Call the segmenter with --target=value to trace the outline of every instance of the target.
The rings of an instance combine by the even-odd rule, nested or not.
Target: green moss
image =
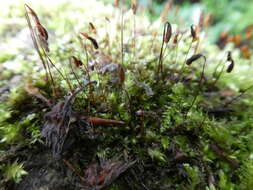
[[[28,94],[25,89],[26,84],[33,84],[41,94],[51,101],[53,105],[64,99],[70,91],[86,84],[89,79],[95,82],[85,87],[83,91],[78,94],[73,105],[73,110],[84,116],[91,116],[124,121],[124,126],[94,126],[95,136],[90,139],[84,135],[81,139],[81,145],[74,148],[77,152],[73,156],[79,155],[78,160],[73,160],[81,171],[97,158],[109,158],[121,156],[125,159],[135,159],[139,161],[130,172],[126,171],[126,176],[122,175],[109,189],[121,190],[128,187],[125,181],[130,178],[135,189],[143,189],[142,183],[146,185],[151,189],[157,189],[161,187],[173,189],[246,189],[252,186],[252,140],[253,134],[252,109],[253,101],[250,95],[241,98],[230,107],[235,112],[227,113],[223,116],[213,114],[209,111],[231,100],[231,96],[220,96],[220,91],[228,89],[236,93],[252,82],[250,66],[245,60],[239,60],[239,54],[235,52],[234,57],[238,62],[238,69],[229,74],[224,72],[217,84],[213,86],[214,77],[213,72],[218,63],[221,53],[215,46],[208,44],[204,38],[200,40],[201,46],[199,53],[206,54],[208,62],[204,79],[199,87],[202,68],[201,60],[193,62],[191,66],[184,65],[191,38],[186,34],[175,49],[170,42],[167,46],[164,58],[164,71],[159,77],[157,73],[158,57],[161,45],[162,23],[158,22],[151,26],[146,17],[136,16],[138,35],[135,42],[124,40],[124,58],[122,63],[121,55],[119,11],[96,2],[79,2],[70,5],[64,3],[54,7],[46,13],[38,12],[38,15],[46,15],[40,19],[47,29],[55,31],[55,39],[59,40],[58,45],[54,40],[50,41],[50,56],[55,66],[50,68],[55,82],[45,80],[45,71],[41,71],[31,60],[27,60],[19,71],[25,79],[16,87],[11,89],[8,99],[0,105],[0,120],[1,152],[7,151],[10,145],[25,143],[29,150],[38,147],[41,142],[39,126],[44,122],[43,116],[51,109],[38,98]],[[94,24],[99,32],[93,36],[99,43],[100,49],[95,51],[90,42],[85,40],[88,60],[75,34],[85,30],[88,17]],[[5,174],[2,178],[19,180],[21,176],[25,173],[21,165],[11,159],[1,166]],[[129,12],[125,12],[124,38],[132,37],[133,15]],[[102,68],[111,64],[122,64],[124,78],[118,69],[103,73]],[[68,58],[74,55],[83,61],[83,66],[70,68]],[[240,169],[231,167],[231,160],[237,161]],[[79,17],[76,23],[76,18],[72,18],[73,8]],[[94,69],[87,72],[86,66],[94,64]],[[213,176],[215,183],[209,183],[208,179],[209,175]],[[213,144],[221,148],[220,152],[212,148]],[[158,32],[156,41],[151,33]],[[55,68],[56,66],[64,76],[63,78]],[[188,57],[195,52],[191,48]],[[96,14],[92,12],[102,7]],[[106,15],[110,22],[103,19]],[[173,31],[177,26],[173,24]],[[58,11],[64,8],[64,12]],[[7,55],[3,55],[5,61]],[[244,82],[244,77],[248,79]]]
[[[15,162],[10,165],[6,166],[6,169],[2,168],[4,172],[3,175],[6,180],[8,180],[12,179],[17,183],[18,183],[22,180],[22,176],[27,175],[27,173],[23,168],[23,163],[19,163]]]

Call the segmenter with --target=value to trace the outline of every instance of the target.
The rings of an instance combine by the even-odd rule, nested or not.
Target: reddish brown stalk
[[[79,40],[81,44],[83,49],[84,49],[86,57],[87,66],[85,67],[84,66],[84,70],[86,68],[87,69],[83,71],[86,72],[87,72],[88,80],[90,83],[91,81],[91,79],[89,71],[89,57],[86,45],[82,40],[81,37],[78,37]],[[91,107],[90,104],[91,106],[91,102],[90,98],[92,98],[93,100],[94,94],[93,96],[93,92],[90,86],[88,87],[89,91],[88,89],[89,92],[88,105],[88,115],[89,115]]]
[[[123,10],[121,10],[121,63],[123,66],[124,60],[124,43],[123,45],[124,39],[123,40],[124,35],[123,31],[124,27],[124,19]]]
[[[204,76],[206,62],[206,58],[205,56],[201,54],[196,54],[198,55],[193,55],[190,59],[194,61],[191,61],[191,63],[196,60],[200,58],[201,57],[205,58],[204,59],[204,62],[200,78],[199,84],[199,91],[197,92],[196,92],[192,102],[190,106],[185,115],[185,118],[187,118],[189,112],[192,108],[196,101],[199,94],[199,92],[200,90],[201,92],[202,87],[202,83]],[[194,60],[193,58],[194,56]]]
[[[163,74],[163,63],[164,43],[168,43],[171,37],[172,32],[171,25],[169,22],[166,22],[164,26],[163,35],[162,45],[161,48],[159,57],[158,66],[157,72],[158,76]]]
[[[50,57],[45,53],[46,57],[48,61],[56,70],[60,75],[62,78],[62,79],[66,81],[68,85],[70,90],[71,90],[72,93],[73,91],[73,89],[70,82],[69,81],[62,73],[56,66],[52,61]]]
[[[69,60],[71,71],[73,74],[76,80],[80,87],[81,89],[82,87],[82,85],[79,80],[77,75],[74,71],[73,66],[72,68],[72,63],[71,59],[72,58],[73,61],[78,61],[79,65],[80,63],[79,62],[83,63],[80,61],[80,60],[73,56],[71,57],[70,56]],[[82,65],[81,63],[80,67]],[[75,62],[74,64],[76,64]]]
[[[221,70],[215,80],[212,84],[212,86],[215,86],[218,81],[220,78],[224,70],[225,66],[226,65],[223,65]],[[217,72],[216,70],[214,74]],[[219,65],[220,65],[220,64],[219,63]],[[218,67],[217,66],[217,68],[218,68]]]
[[[224,70],[225,65],[224,64],[221,70],[215,80],[212,84],[212,86],[216,86],[215,85],[219,79],[221,75]],[[223,57],[219,62],[215,69],[213,74],[211,75],[216,76],[217,71],[219,67],[223,62],[223,59],[225,55]]]

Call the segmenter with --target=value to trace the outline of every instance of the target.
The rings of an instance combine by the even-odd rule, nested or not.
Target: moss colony
[[[239,58],[239,51],[228,45],[224,51],[220,51],[216,46],[208,43],[205,29],[198,26],[185,27],[158,20],[151,24],[146,17],[135,13],[135,5],[130,9],[103,4],[95,1],[71,1],[71,3],[60,3],[47,7],[45,3],[30,4],[25,6],[10,4],[12,15],[2,12],[4,18],[20,18],[15,25],[5,25],[0,28],[1,35],[5,37],[5,51],[1,51],[0,58],[1,87],[0,122],[0,171],[1,189],[102,189],[119,190],[130,189],[134,190],[153,189],[184,189],[229,190],[233,189],[248,190],[253,187],[253,132],[252,69],[250,61]],[[14,33],[7,32],[12,26]],[[16,36],[16,41],[11,40]],[[25,19],[27,16],[28,26]]]

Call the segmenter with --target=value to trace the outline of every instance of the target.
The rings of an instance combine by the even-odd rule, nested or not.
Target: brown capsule
[[[164,29],[165,31],[164,39],[163,39],[165,43],[168,43],[172,35],[172,28],[170,23],[168,22],[166,22],[165,25]]]
[[[188,59],[187,58],[186,64],[189,65],[190,65],[195,61],[203,56],[202,54],[196,54],[192,56]]]
[[[75,57],[76,56],[71,56],[72,62],[76,65],[74,66],[79,67],[83,65],[82,61]]]
[[[90,32],[94,33],[95,35],[97,32],[95,26],[94,27],[93,23],[89,22],[89,28]]]
[[[97,49],[99,48],[99,47],[97,42],[94,38],[90,37],[87,33],[81,32],[81,35],[90,41],[91,41],[91,42],[96,50]]]
[[[47,41],[48,39],[48,35],[47,31],[41,24],[37,24],[36,27],[38,31],[39,35],[39,36],[43,38],[43,40]]]
[[[40,43],[43,49],[47,52],[49,52],[48,41],[47,42],[48,38],[48,34],[46,30],[41,24],[37,24],[36,27],[38,33],[38,37],[40,41]]]
[[[231,62],[227,69],[227,73],[233,72],[232,71],[234,67],[234,61],[233,60],[229,61]]]
[[[191,28],[191,35],[193,39],[193,41],[196,41],[197,39],[196,29],[194,25],[192,25]]]

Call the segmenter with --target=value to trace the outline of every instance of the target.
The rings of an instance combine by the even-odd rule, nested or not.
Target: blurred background
[[[249,59],[251,54],[253,45],[252,41],[253,17],[253,0],[137,0],[138,4],[138,9],[137,14],[147,16],[149,20],[154,21],[160,18],[165,21],[166,20],[181,27],[189,28],[193,24],[201,26],[204,31],[208,34],[206,39],[211,43],[216,43],[220,48],[224,48],[227,43],[233,43],[234,47],[240,50],[243,57]],[[37,0],[1,0],[1,5],[0,20],[1,24],[0,29],[0,38],[2,43],[0,45],[0,63],[10,59],[15,52],[18,46],[23,46],[29,36],[27,29],[27,25],[24,14],[24,3],[27,3],[36,9],[39,15],[42,16],[49,29],[57,34],[64,36],[63,40],[68,38],[68,34],[73,28],[73,23],[78,18],[80,23],[88,19],[77,17],[82,17],[80,14],[85,5],[91,2],[90,0],[59,0],[55,1],[45,0],[41,1]],[[133,0],[96,0],[99,2],[112,7],[117,1],[127,9],[129,9]],[[99,6],[93,9],[94,13],[99,11]],[[78,9],[75,13],[72,11]],[[26,32],[24,29],[26,26]],[[56,9],[57,13],[54,12]]]
[[[237,44],[238,42],[238,38],[246,39],[250,36],[253,14],[253,0],[137,0],[138,4],[138,9],[141,10],[153,21],[162,16],[167,19],[172,23],[188,25],[195,24],[201,19],[209,25],[209,39],[213,42],[218,42],[221,35],[227,34],[228,35],[237,35]],[[2,9],[0,15],[0,20],[3,25],[8,24],[12,21],[20,20],[22,22],[20,17],[18,18],[14,16],[21,16],[22,10],[14,9],[15,5],[20,5],[31,1],[19,0],[14,0],[10,1],[6,0],[1,0]],[[132,0],[97,0],[107,4],[114,4],[118,1],[122,4],[130,6]],[[70,3],[73,1],[67,0],[58,0],[56,1],[48,1],[47,6],[63,3]],[[0,37],[4,34],[5,30],[0,27]],[[32,3],[38,3],[41,1],[35,0]],[[88,2],[91,0],[85,0],[82,2]],[[233,42],[233,39],[229,40]]]
[[[251,50],[253,45],[250,41],[252,37],[253,19],[253,0],[138,0],[139,9],[144,10],[145,14],[148,15],[149,19],[153,21],[160,17],[162,17],[172,23],[182,26],[182,25],[188,27],[193,24],[198,25],[199,23],[205,26],[206,31],[208,31],[208,40],[212,43],[217,43],[222,49],[226,44],[230,42],[234,43],[235,47],[241,49],[243,57],[248,58],[250,57]],[[101,0],[107,3],[115,3],[115,0]],[[130,0],[127,0],[124,2],[130,6],[131,2]]]

